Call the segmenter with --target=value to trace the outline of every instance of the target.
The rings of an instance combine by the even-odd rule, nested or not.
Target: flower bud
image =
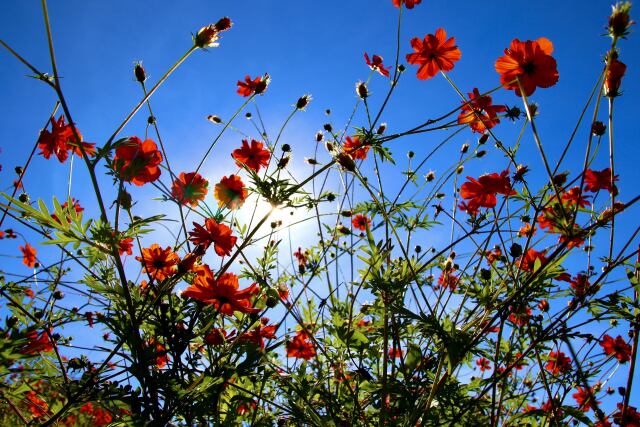
[[[319,142],[323,140],[323,136],[324,136],[322,131],[318,131],[315,136],[316,143],[317,142]]]
[[[336,160],[339,165],[345,170],[347,171],[354,172],[356,168],[356,167],[355,163],[353,159],[349,154],[342,152],[336,156]]]
[[[356,92],[359,97],[364,100],[365,99],[369,96],[368,88],[364,82],[357,82],[356,85]]]
[[[138,82],[143,83],[145,82],[147,78],[146,73],[140,62],[137,62],[134,67],[134,73],[135,77]]]
[[[229,17],[223,17],[214,25],[215,29],[219,32],[222,32],[227,30],[231,28],[233,24]]]
[[[207,115],[207,120],[211,121],[213,123],[218,124],[222,123],[222,119],[219,116],[215,115],[209,115],[208,117]]]
[[[379,135],[381,135],[385,132],[387,125],[386,123],[381,123],[378,128],[376,133]]]
[[[296,109],[300,110],[304,110],[312,99],[311,95],[306,94],[301,97],[298,100],[296,104]]]
[[[594,121],[591,128],[591,131],[593,135],[600,136],[604,135],[604,134],[606,130],[606,126],[603,122],[599,121]]]
[[[612,6],[612,13],[608,20],[608,31],[610,36],[615,39],[628,35],[630,27],[634,22],[630,20],[629,14],[631,7],[631,3],[627,1],[623,2],[620,2]]]
[[[428,171],[430,172],[425,175],[425,180],[428,182],[430,182],[434,180],[435,178],[435,173],[432,171]]]

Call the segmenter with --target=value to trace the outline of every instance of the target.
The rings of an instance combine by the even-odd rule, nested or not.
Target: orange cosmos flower
[[[228,177],[224,176],[219,183],[215,185],[214,195],[218,202],[219,207],[225,207],[232,210],[238,209],[242,206],[248,195],[248,192],[239,176],[231,175]]]
[[[604,84],[605,92],[605,96],[611,97],[615,97],[620,95],[619,89],[621,84],[621,80],[625,73],[627,68],[625,64],[618,60],[616,54],[616,57],[612,58],[607,71]]]
[[[252,139],[250,146],[246,139],[242,140],[242,144],[241,148],[234,150],[231,156],[235,159],[238,166],[244,165],[258,173],[261,167],[267,167],[270,159],[270,152],[263,148],[263,142],[257,141]]]
[[[239,311],[243,313],[256,313],[261,310],[254,308],[250,300],[255,295],[259,293],[259,287],[255,283],[245,289],[239,290],[238,277],[232,273],[224,273],[216,280],[207,264],[196,268],[197,274],[192,285],[183,292],[181,296],[192,298],[207,304],[211,304],[221,313],[231,316],[235,311]]]
[[[367,217],[366,216],[361,214],[358,214],[353,217],[352,222],[353,227],[358,229],[362,231],[366,231],[367,228],[371,226],[371,220]]]
[[[588,412],[590,408],[591,409],[596,410],[597,406],[602,402],[598,401],[595,401],[595,391],[593,387],[586,389],[580,388],[582,387],[577,387],[577,392],[572,395],[576,401],[579,406],[579,409],[584,412]]]
[[[483,133],[488,129],[490,129],[500,122],[496,113],[508,111],[505,105],[492,105],[492,98],[488,95],[481,96],[478,89],[474,88],[472,93],[468,93],[469,101],[464,103],[458,118],[458,124],[468,124],[473,132]]]
[[[463,184],[460,189],[460,197],[469,201],[465,204],[458,207],[470,213],[476,213],[479,207],[491,208],[496,206],[497,202],[496,194],[500,194],[508,196],[515,194],[515,191],[512,189],[508,170],[505,170],[499,174],[497,173],[486,174],[481,176],[477,179],[467,176],[468,181]]]
[[[270,82],[270,77],[267,73],[263,76],[259,76],[253,79],[248,75],[245,76],[244,82],[240,81],[236,82],[238,87],[237,92],[240,96],[247,97],[256,94],[256,95],[261,94],[265,92]]]
[[[345,153],[350,155],[352,159],[357,160],[362,160],[366,159],[370,146],[362,143],[359,136],[352,136],[354,137],[347,136],[343,146],[343,150]]]
[[[571,367],[571,359],[562,352],[551,351],[548,356],[548,361],[544,368],[554,374],[564,373],[568,371]]]
[[[451,37],[447,41],[445,29],[440,28],[436,30],[435,35],[429,34],[425,36],[424,41],[415,36],[411,41],[411,45],[415,52],[406,55],[407,61],[411,64],[420,66],[417,72],[417,77],[422,80],[426,80],[436,75],[440,71],[448,72],[453,69],[454,65],[461,57],[461,52],[455,44],[455,38]]]
[[[19,353],[27,355],[33,355],[42,352],[48,352],[53,351],[54,347],[49,337],[46,332],[41,332],[39,335],[34,329],[26,334],[26,336],[29,342],[21,347],[18,351]]]
[[[604,189],[615,195],[618,195],[618,190],[614,182],[618,180],[618,175],[615,175],[612,180],[610,167],[599,171],[588,169],[584,172],[585,191],[597,192]]]
[[[313,344],[310,339],[309,335],[303,330],[297,332],[293,339],[286,344],[287,357],[301,358],[307,360],[311,359],[316,355],[316,351]]]
[[[112,165],[118,177],[124,181],[140,186],[158,179],[161,173],[159,166],[163,159],[162,155],[154,141],[148,139],[143,142],[136,136],[130,138],[117,147]]]
[[[122,255],[126,253],[128,255],[132,255],[133,242],[133,238],[129,237],[122,239],[118,242],[118,245],[119,255]]]
[[[480,369],[481,372],[484,372],[486,370],[490,370],[491,368],[490,361],[487,359],[483,357],[476,360],[476,364]]]
[[[455,291],[459,282],[459,278],[453,274],[453,270],[449,271],[442,271],[437,281],[438,285],[448,289],[453,292]]]
[[[208,181],[199,174],[195,172],[186,173],[182,172],[172,185],[172,195],[179,203],[184,205],[188,204],[193,207],[197,206],[200,200],[203,200],[208,192]]]
[[[546,38],[542,37],[534,41],[530,40],[523,42],[515,38],[504,52],[505,56],[499,57],[495,64],[495,69],[500,75],[500,82],[507,89],[514,89],[517,96],[522,96],[521,91],[516,78],[520,81],[526,96],[532,95],[537,87],[547,88],[556,84],[559,78],[556,61],[551,55],[553,51],[553,44]]]
[[[40,399],[35,391],[30,390],[25,393],[25,397],[27,401],[27,406],[29,410],[34,417],[41,417],[47,414],[49,409],[48,405],[44,400]]]
[[[84,211],[84,209],[75,198],[72,198],[73,208],[73,209],[76,213],[80,213]],[[69,206],[69,205],[68,201],[66,201],[61,205],[62,211],[66,211]],[[50,216],[57,222],[60,223],[60,221],[56,214],[55,213]],[[67,222],[71,222],[71,217],[67,214],[66,217]]]
[[[41,132],[37,142],[38,146],[41,150],[40,154],[49,159],[54,153],[62,164],[67,158],[70,150],[82,157],[82,152],[76,143],[76,139],[70,124],[66,124],[64,116],[61,115],[57,121],[52,117],[50,121],[52,126],[51,132],[46,129]],[[83,148],[86,154],[90,156],[95,155],[95,143],[81,142]],[[76,132],[82,141],[82,135],[76,127]]]
[[[36,250],[30,244],[26,243],[24,247],[19,245],[19,248],[23,255],[23,264],[30,268],[34,268],[37,261],[36,258]]]
[[[406,8],[409,9],[413,9],[414,6],[420,4],[422,0],[392,0],[394,6],[400,9],[401,5],[401,4],[405,4]]]
[[[224,224],[219,223],[212,218],[207,218],[203,226],[193,222],[194,228],[189,234],[191,242],[197,245],[201,245],[207,248],[212,244],[214,244],[214,251],[220,256],[229,256],[238,238],[232,235],[232,230]]]
[[[530,248],[520,259],[516,261],[516,265],[522,270],[528,272],[533,272],[536,261],[539,260],[542,268],[547,262],[546,254],[546,250],[540,252]]]
[[[269,319],[263,318],[258,326],[250,331],[245,333],[238,337],[240,342],[249,342],[253,343],[263,349],[265,348],[264,338],[269,340],[277,338],[276,337],[275,333],[277,329],[277,325],[267,325]]]
[[[371,59],[367,53],[364,53],[365,62],[372,70],[377,71],[383,76],[388,77],[390,76],[389,69],[391,67],[385,67],[383,64],[383,59],[381,56],[374,54]]]
[[[153,278],[158,281],[162,281],[176,273],[178,264],[180,260],[177,254],[173,252],[169,246],[163,249],[157,244],[155,243],[148,248],[142,248],[142,256],[136,256],[136,260],[141,262],[145,271]]]
[[[606,355],[614,355],[618,359],[620,363],[628,362],[631,358],[631,346],[619,335],[614,339],[608,335],[604,335],[600,344],[603,348]]]

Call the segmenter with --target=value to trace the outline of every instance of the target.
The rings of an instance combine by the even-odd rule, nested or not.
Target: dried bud
[[[311,95],[307,94],[306,94],[301,97],[298,100],[296,104],[296,109],[300,110],[304,110],[312,99]]]
[[[410,150],[407,154],[408,158],[410,159],[414,157],[415,156],[415,152],[411,151]]]
[[[132,203],[132,198],[131,196],[126,190],[122,189],[119,194],[118,197],[117,201],[123,209],[127,210],[131,209]]]
[[[334,150],[334,145],[330,141],[326,141],[325,143],[325,147],[328,152],[333,152]]]
[[[519,119],[522,113],[519,107],[514,106],[514,107],[508,109],[506,113],[506,117],[513,121]]]
[[[317,165],[319,164],[315,158],[308,158],[308,157],[304,159],[306,163],[308,163],[310,165]]]
[[[342,152],[336,156],[336,160],[339,165],[345,170],[347,171],[354,172],[356,168],[356,167],[355,163],[353,159],[349,154]]]
[[[457,175],[458,174],[460,174],[464,171],[464,167],[463,165],[459,165],[456,170]]]
[[[24,203],[28,203],[29,202],[29,198],[28,194],[24,193],[21,193],[18,198],[20,202]]]
[[[288,164],[291,158],[290,156],[283,156],[279,161],[277,165],[277,168],[280,169],[285,169]]]
[[[222,119],[219,116],[215,115],[209,115],[208,117],[207,115],[207,120],[211,121],[213,123],[218,124],[222,123]]]
[[[18,176],[22,175],[23,171],[23,168],[20,166],[16,166],[14,170],[15,172]]]
[[[233,24],[229,17],[223,17],[214,25],[215,29],[219,32],[222,32],[227,30],[231,28]]]
[[[324,135],[322,131],[318,131],[315,136],[316,143],[317,142],[319,142],[323,140]]]
[[[291,147],[290,145],[285,143],[285,144],[282,145],[282,148],[281,148],[283,152],[289,152],[291,151]]]
[[[360,81],[356,83],[356,92],[358,96],[362,99],[366,99],[369,95],[368,89],[365,83]]]
[[[386,123],[381,123],[383,124],[380,124],[376,132],[378,135],[382,135],[385,132],[387,125]]]
[[[628,35],[630,27],[634,22],[630,20],[630,15],[631,3],[627,1],[623,2],[619,2],[612,6],[612,13],[608,20],[608,31],[610,36],[615,39]]]
[[[217,41],[219,37],[216,29],[214,25],[210,25],[201,28],[198,32],[194,38],[194,42],[195,46],[199,48],[216,47],[219,45],[216,41]]]
[[[351,212],[353,211],[347,210],[343,210],[345,211],[341,211],[340,214],[344,217],[351,217],[353,213]]]
[[[564,172],[562,173],[556,174],[553,178],[553,182],[555,186],[562,186],[566,183],[569,172]]]
[[[487,150],[481,150],[477,152],[476,155],[477,158],[481,158],[485,156],[487,152],[485,151]]]
[[[463,154],[467,152],[469,148],[469,144],[466,143],[462,145],[461,150],[460,150]]]
[[[435,172],[431,171],[429,171],[425,176],[425,180],[428,182],[430,182],[434,180],[435,178]]]
[[[323,126],[324,130],[328,132],[332,132],[332,125],[328,123]]]
[[[137,62],[134,67],[134,73],[135,77],[138,82],[143,83],[145,82],[147,78],[146,73],[140,62]]]
[[[420,245],[416,245],[414,249],[416,253],[420,253],[422,251],[422,247]]]
[[[328,193],[326,196],[328,201],[331,202],[335,201],[336,197],[335,194],[331,193]]]
[[[593,135],[600,136],[604,135],[604,134],[606,130],[606,126],[603,122],[599,121],[594,121],[591,128],[591,131]]]
[[[529,171],[528,166],[521,164],[517,166],[516,171],[513,176],[513,180],[516,182],[523,182],[524,180],[524,175]]]
[[[486,143],[489,137],[489,134],[484,134],[479,138],[478,143],[480,145],[482,145]]]
[[[548,312],[549,308],[549,302],[546,300],[541,300],[537,305],[537,306],[540,310],[544,312]]]
[[[337,231],[340,233],[345,235],[349,235],[351,233],[349,228],[341,224],[339,226],[338,224]]]

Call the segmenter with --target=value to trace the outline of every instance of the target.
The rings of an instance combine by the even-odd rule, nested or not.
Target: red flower
[[[122,239],[118,242],[118,246],[119,254],[122,255],[125,253],[128,255],[132,255],[133,242],[133,238],[129,237]]]
[[[141,256],[136,256],[136,260],[141,262],[145,271],[154,279],[158,281],[162,281],[176,273],[178,264],[180,260],[177,254],[173,252],[169,246],[164,249],[162,249],[156,242],[148,248],[143,248]]]
[[[618,190],[614,182],[618,180],[618,175],[614,175],[612,183],[611,171],[610,167],[599,171],[588,169],[584,172],[585,191],[596,192],[604,189],[615,195],[618,195]]]
[[[386,77],[390,77],[389,68],[391,67],[384,67],[383,63],[383,59],[381,56],[374,54],[371,59],[367,53],[364,53],[364,56],[366,63],[372,70],[377,71],[382,75]]]
[[[242,141],[242,147],[233,151],[232,155],[238,165],[239,166],[244,165],[258,173],[261,167],[267,167],[270,159],[270,152],[263,148],[263,142],[258,141],[251,139],[251,146],[246,139]]]
[[[500,82],[507,89],[515,89],[516,96],[522,96],[521,91],[516,78],[520,81],[526,96],[532,95],[537,87],[547,88],[556,84],[559,78],[556,61],[551,55],[553,51],[553,44],[546,38],[542,37],[534,41],[530,40],[522,42],[518,39],[513,40],[509,48],[505,49],[505,55],[496,60],[495,69],[500,75]]]
[[[614,355],[618,359],[620,363],[624,363],[628,362],[631,358],[631,346],[625,342],[625,340],[619,335],[614,339],[608,335],[604,335],[600,344],[603,348],[606,355]]]
[[[406,8],[409,9],[413,9],[414,6],[420,4],[422,0],[392,0],[394,6],[400,9],[401,5],[401,4],[405,4]]]
[[[542,251],[537,251],[531,248],[517,261],[516,260],[516,265],[522,270],[528,272],[534,272],[535,263],[539,260],[542,268],[547,262],[546,250]]]
[[[613,419],[616,424],[623,427],[640,427],[640,414],[634,406],[628,406],[623,419],[622,416],[623,405],[620,403],[617,404],[618,411],[613,414]]]
[[[479,133],[483,133],[488,129],[490,129],[500,122],[496,113],[508,111],[505,105],[492,105],[492,98],[488,95],[481,96],[478,89],[474,88],[472,93],[468,93],[469,101],[463,103],[458,119],[458,124],[468,124],[473,131]]]
[[[626,65],[620,61],[616,58],[612,58],[607,72],[604,84],[605,92],[605,96],[614,97],[620,95],[619,89],[621,84],[621,80],[624,75],[626,71]]]
[[[82,152],[76,143],[76,139],[70,124],[66,124],[64,116],[61,115],[56,122],[52,116],[51,121],[52,128],[50,132],[45,128],[40,134],[38,141],[38,146],[41,150],[40,154],[49,159],[54,153],[62,164],[68,158],[69,150],[74,151],[77,155],[82,156]],[[95,143],[80,142],[86,154],[90,156],[95,155]],[[77,136],[82,140],[82,135],[76,127]]]
[[[311,359],[316,355],[316,351],[312,342],[309,336],[306,332],[301,330],[302,331],[298,331],[292,340],[286,343],[287,357],[301,358],[307,360]]]
[[[575,186],[569,190],[564,192],[561,197],[561,201],[569,205],[578,205],[581,207],[585,207],[590,205],[590,202],[587,200],[588,196],[583,196],[581,191],[579,187]]]
[[[25,397],[27,401],[27,406],[29,410],[34,417],[41,417],[47,414],[49,408],[47,403],[43,400],[38,397],[36,391],[30,390],[25,393]]]
[[[559,351],[557,352],[551,351],[548,356],[548,361],[544,368],[546,369],[555,375],[567,372],[571,367],[571,359],[567,357],[564,353]]]
[[[229,333],[224,329],[220,328],[213,328],[210,332],[206,334],[204,338],[204,342],[210,345],[220,345],[229,340],[235,338],[236,331],[235,330]]]
[[[266,90],[270,80],[268,73],[263,76],[259,76],[252,80],[249,75],[245,76],[245,82],[239,81],[237,83],[238,86],[237,93],[245,98],[254,94],[262,94]]]
[[[42,352],[48,352],[53,351],[54,347],[47,333],[43,332],[39,334],[33,330],[26,334],[27,339],[28,337],[29,342],[20,348],[19,353],[29,355],[33,355]]]
[[[238,237],[232,236],[232,230],[224,224],[218,223],[212,218],[207,218],[204,223],[204,227],[194,222],[194,229],[189,233],[190,241],[196,245],[203,245],[206,249],[212,244],[214,244],[214,249],[217,255],[222,256],[229,256]]]
[[[359,136],[352,136],[354,137],[347,136],[345,141],[343,145],[343,151],[351,156],[352,159],[357,160],[362,160],[366,159],[368,150],[370,149],[370,145],[363,145],[360,140]]]
[[[483,357],[477,360],[476,361],[476,365],[479,366],[481,372],[483,372],[486,370],[490,370],[491,368],[491,366],[489,360]]]
[[[249,342],[253,343],[258,346],[263,350],[265,346],[264,339],[275,339],[276,337],[275,333],[278,325],[266,325],[268,319],[264,318],[260,324],[249,332],[247,332],[240,336],[239,339],[242,342]]]
[[[455,276],[451,271],[448,272],[442,271],[438,279],[438,285],[447,288],[451,291],[455,291],[459,282],[459,277]]]
[[[588,389],[584,389],[580,387],[577,387],[577,392],[572,395],[576,401],[579,406],[579,409],[587,413],[589,409],[593,409],[595,411],[597,407],[601,402],[599,401],[595,401],[595,392],[593,387]]]
[[[453,37],[446,39],[446,33],[444,29],[440,28],[436,30],[435,35],[429,34],[425,36],[424,41],[417,37],[411,38],[411,45],[415,52],[406,55],[407,61],[411,64],[420,65],[417,73],[417,77],[422,80],[426,80],[436,75],[440,71],[446,72],[452,70],[455,62],[461,58],[461,52],[455,44],[455,38]]]
[[[162,155],[154,141],[148,139],[143,142],[136,136],[130,138],[117,147],[112,165],[118,177],[124,181],[140,186],[158,179],[161,173],[159,166],[163,159]]]
[[[526,306],[510,306],[510,313],[508,319],[510,322],[517,326],[523,326],[527,325],[532,315],[532,311],[530,307]]]
[[[36,250],[27,242],[24,247],[19,245],[19,248],[24,256],[22,261],[26,266],[30,268],[34,268],[37,261],[36,256]]]
[[[250,300],[253,296],[259,293],[259,287],[254,283],[249,287],[239,291],[238,277],[232,273],[225,273],[216,280],[207,264],[197,268],[197,275],[192,285],[183,292],[181,296],[189,297],[208,304],[212,304],[219,312],[231,316],[235,311],[239,311],[243,313],[255,313],[261,310],[253,307]]]
[[[461,206],[461,209],[465,210],[470,213],[476,212],[479,207],[491,208],[496,206],[497,202],[496,194],[500,194],[508,196],[515,194],[515,191],[512,189],[508,170],[505,170],[499,174],[495,173],[482,175],[477,179],[467,176],[468,181],[463,184],[460,189],[460,196],[468,201],[466,205]]]
[[[203,200],[208,192],[208,181],[199,174],[195,172],[186,173],[182,172],[175,180],[172,185],[172,195],[180,204],[184,205],[188,204],[193,207],[197,206],[200,200]]]
[[[242,206],[248,195],[248,192],[239,176],[231,175],[228,177],[224,176],[219,183],[215,185],[214,195],[218,202],[219,207],[225,207],[232,210],[238,209]]]
[[[583,274],[579,274],[569,281],[571,287],[575,292],[576,296],[581,297],[596,293],[598,289],[597,285],[596,287],[592,286],[587,275]]]
[[[358,214],[353,217],[352,222],[353,227],[358,229],[362,231],[366,231],[367,228],[371,226],[371,220],[367,217],[366,216],[361,214]]]

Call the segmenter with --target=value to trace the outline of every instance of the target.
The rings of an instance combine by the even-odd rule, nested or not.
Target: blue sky
[[[116,1],[69,1],[49,3],[59,69],[64,90],[75,121],[86,140],[101,145],[142,96],[132,72],[134,61],[142,61],[152,84],[192,45],[191,36],[202,26],[229,15],[235,26],[223,35],[219,48],[195,52],[151,100],[175,171],[190,171],[219,129],[205,119],[211,113],[227,119],[244,100],[235,94],[236,80],[269,72],[273,80],[266,94],[259,99],[260,112],[272,136],[301,94],[312,93],[313,100],[306,113],[298,115],[287,129],[282,140],[294,146],[294,166],[301,174],[310,170],[301,160],[314,149],[314,134],[328,121],[343,127],[356,102],[355,83],[370,76],[362,56],[364,52],[381,54],[390,66],[395,55],[397,12],[390,0],[310,1]],[[554,88],[537,90],[531,100],[540,103],[539,130],[551,161],[557,158],[600,71],[609,40],[603,34],[610,1],[527,1],[495,2],[424,0],[420,6],[404,12],[400,46],[401,62],[410,51],[409,40],[415,36],[422,37],[442,26],[456,40],[463,56],[449,75],[464,92],[490,90],[499,84],[493,64],[513,38],[532,39],[545,36],[553,42],[561,80]],[[0,52],[0,115],[4,118],[0,133],[1,188],[6,191],[12,183],[14,166],[23,164],[55,102],[54,94],[46,85],[25,76],[28,71],[5,51]],[[616,157],[622,199],[635,196],[640,173],[637,163],[638,110],[640,43],[636,33],[620,43],[621,59],[629,66],[623,84],[624,95],[616,100]],[[389,124],[389,133],[404,130],[460,105],[454,90],[439,76],[426,82],[415,79],[415,67],[409,65],[382,120]],[[37,1],[4,2],[0,3],[0,37],[43,72],[51,72],[42,16]],[[37,156],[26,182],[31,197],[66,197],[68,165]],[[213,180],[236,171],[228,153],[239,145],[242,136],[228,132],[205,165],[205,174]],[[390,146],[402,166],[408,149],[424,155],[443,135],[406,138]],[[501,156],[494,152],[482,161],[472,163],[466,173],[475,176],[507,166]],[[75,163],[72,192],[78,199],[93,203],[87,177]],[[372,106],[379,106],[389,81],[374,74],[370,85]],[[566,163],[568,170],[581,161],[586,140],[584,125]],[[532,139],[524,139],[521,160],[530,161],[533,169],[541,167]],[[124,129],[122,136],[144,134],[147,113],[141,113]],[[516,135],[520,126],[505,121],[495,129],[507,141]],[[505,90],[495,93],[493,102],[520,106],[520,99]],[[18,241],[0,241],[0,254],[17,255]],[[452,144],[473,143],[478,136],[464,130]],[[434,169],[451,160],[444,154],[428,164],[422,174]],[[165,205],[149,202],[139,210],[149,214],[161,212]],[[593,167],[597,169],[608,167],[604,148]],[[253,129],[243,117],[236,123],[249,133]],[[151,191],[134,189],[137,196],[150,197]],[[635,226],[638,222],[628,215],[624,225]],[[364,116],[356,115],[355,125],[364,124]],[[294,248],[304,243],[304,238],[293,242]],[[16,259],[12,261],[17,269],[23,268]],[[324,113],[328,107],[332,112],[329,118]]]

